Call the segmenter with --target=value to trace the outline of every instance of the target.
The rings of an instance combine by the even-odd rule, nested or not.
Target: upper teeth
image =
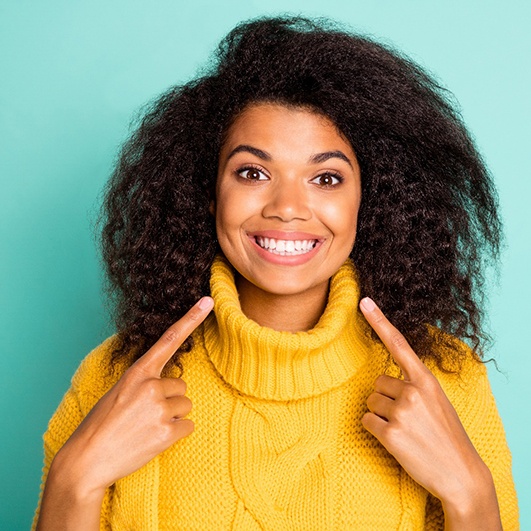
[[[255,239],[259,246],[275,254],[286,255],[307,253],[315,247],[317,240],[285,240],[256,236]]]

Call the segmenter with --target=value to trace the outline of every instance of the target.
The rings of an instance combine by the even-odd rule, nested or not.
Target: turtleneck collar
[[[370,347],[364,335],[364,325],[357,309],[359,294],[354,267],[349,259],[331,279],[327,306],[317,325],[307,332],[284,332],[261,326],[244,315],[241,309],[232,269],[224,257],[216,257],[211,272],[211,293],[215,302],[214,313],[205,323],[205,345],[211,361],[223,379],[243,394],[265,399],[282,401],[305,398],[322,394],[340,385],[352,376],[365,363]]]

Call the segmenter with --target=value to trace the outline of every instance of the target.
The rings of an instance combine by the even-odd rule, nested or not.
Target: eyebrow
[[[338,158],[348,163],[351,168],[352,164],[348,157],[342,152],[338,150],[334,151],[330,151],[321,153],[314,155],[310,158],[310,162],[315,164],[324,162],[332,158]]]
[[[312,164],[316,164],[324,162],[332,158],[337,158],[344,161],[349,164],[350,167],[353,167],[351,162],[347,156],[342,152],[338,150],[334,150],[316,154],[310,157],[309,162]],[[228,160],[237,153],[243,152],[247,152],[252,154],[263,160],[268,161],[272,161],[272,156],[267,152],[249,145],[239,145],[228,154],[227,159]]]
[[[262,150],[249,145],[239,145],[231,151],[227,157],[227,161],[233,156],[238,153],[243,152],[247,152],[252,154],[263,160],[271,162],[272,158],[270,154]]]

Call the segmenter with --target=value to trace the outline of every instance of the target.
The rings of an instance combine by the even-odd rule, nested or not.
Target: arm
[[[411,477],[426,489],[434,497],[440,500],[444,512],[445,530],[498,530],[502,528],[495,486],[491,472],[475,448],[457,414],[438,381],[429,370],[418,358],[398,330],[394,328],[372,301],[365,299],[360,306],[367,320],[380,337],[404,374],[403,380],[384,375],[379,377],[375,383],[375,391],[367,401],[369,412],[363,418],[363,426],[376,437],[398,461]]]
[[[185,339],[206,317],[212,308],[214,302],[209,298],[203,298],[180,320],[170,327],[145,355],[131,366],[114,386],[97,403],[57,453],[51,464],[43,493],[39,516],[36,526],[37,531],[99,530],[101,508],[106,490],[119,479],[134,472],[177,441],[193,432],[193,423],[183,417],[191,411],[191,401],[184,396],[186,385],[181,379],[161,378],[161,372],[168,361]]]
[[[87,356],[77,371],[72,382],[72,387],[68,390],[50,421],[44,437],[44,462],[39,503],[34,518],[32,529],[35,531],[40,514],[45,485],[50,485],[49,479],[52,462],[59,451],[82,421],[86,414],[96,403],[98,398],[92,395],[93,389],[87,392],[87,388],[100,383],[94,381],[92,376],[97,372],[101,359],[108,347],[108,341]],[[106,509],[111,505],[111,492],[107,491],[102,505],[101,518],[101,529],[110,529],[107,521],[108,517]]]
[[[511,454],[507,444],[505,432],[489,382],[485,365],[475,362],[466,365],[462,373],[462,385],[447,385],[447,379],[441,379],[441,385],[454,406],[466,431],[479,455],[490,471],[497,495],[503,530],[508,531],[519,530],[517,498],[512,473],[512,463]]]

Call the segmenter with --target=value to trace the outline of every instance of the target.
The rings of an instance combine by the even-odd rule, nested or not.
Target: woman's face
[[[328,118],[305,109],[288,107],[278,104],[259,103],[248,106],[233,122],[220,153],[215,202],[211,205],[216,218],[217,235],[223,253],[242,277],[241,281],[248,282],[269,293],[279,295],[292,295],[310,290],[328,290],[328,280],[346,260],[354,244],[361,193],[360,169],[352,147]]]

